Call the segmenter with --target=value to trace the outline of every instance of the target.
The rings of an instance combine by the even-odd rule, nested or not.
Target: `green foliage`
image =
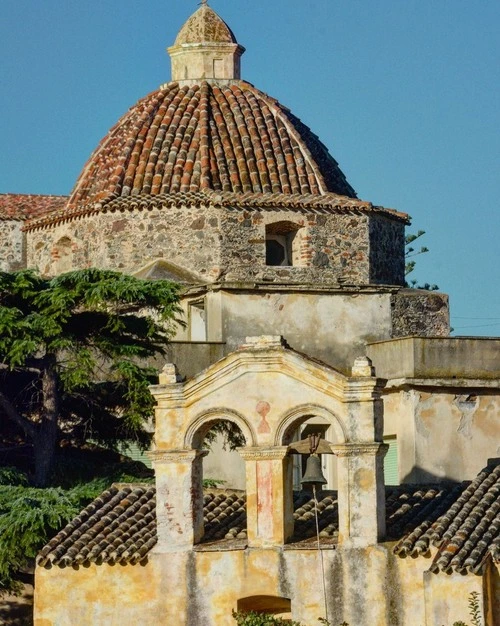
[[[111,271],[89,269],[67,273],[51,279],[44,278],[31,270],[10,273],[0,272],[0,365],[0,409],[39,450],[44,446],[49,457],[54,452],[54,437],[64,437],[78,443],[91,439],[98,442],[116,444],[118,440],[135,441],[145,448],[151,439],[144,429],[145,420],[151,417],[153,402],[147,386],[155,380],[155,371],[144,366],[144,360],[163,353],[165,345],[173,332],[179,311],[179,286],[166,281],[146,281]],[[45,469],[37,479],[40,484],[46,483],[48,477]]]
[[[296,626],[302,626],[299,622],[282,619],[271,615],[252,612],[233,612],[232,614],[238,626],[277,626],[281,625]]]
[[[474,591],[470,593],[468,602],[469,610],[472,621],[472,626],[482,626],[482,622],[480,605],[479,600],[479,593]]]
[[[413,272],[416,266],[416,262],[413,257],[429,252],[429,249],[425,246],[415,249],[411,244],[421,237],[425,235],[425,231],[420,230],[415,234],[408,234],[405,238],[405,257],[406,261],[405,266],[405,274],[406,276]],[[424,283],[423,285],[419,285],[417,280],[411,280],[405,284],[409,287],[427,290],[431,291],[439,289],[438,285],[434,284]]]
[[[5,485],[22,486],[26,486],[28,483],[28,478],[26,474],[15,467],[9,467],[0,467],[0,486]]]
[[[0,490],[0,535],[2,539],[0,543],[0,591],[16,590],[15,574],[19,569],[27,564],[28,560],[34,558],[42,545],[64,524],[71,520],[85,504],[85,498],[77,491],[65,491],[59,488],[40,489],[17,486],[1,485]]]
[[[154,473],[139,462],[111,462],[109,452],[72,450],[65,450],[58,456],[53,475],[53,486],[45,489],[26,487],[27,477],[21,470],[12,467],[0,468],[0,592],[15,592],[21,588],[16,579],[17,572],[31,563],[38,552],[64,525],[72,519],[91,501],[106,489],[114,482],[154,482]]]
[[[215,489],[225,484],[226,482],[227,481],[217,479],[209,478],[204,478],[203,481],[203,488],[206,489]]]

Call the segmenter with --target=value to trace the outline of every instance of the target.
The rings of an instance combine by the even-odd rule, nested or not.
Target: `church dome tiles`
[[[308,194],[321,195],[329,192],[355,198],[355,193],[337,164],[317,137],[296,117],[278,102],[244,81],[236,81],[228,85],[216,85],[202,80],[199,84],[181,86],[177,83],[170,83],[142,99],[124,115],[103,140],[86,165],[70,197],[69,206],[74,207],[107,200],[144,194],[153,195],[210,190],[240,194],[249,193]]]

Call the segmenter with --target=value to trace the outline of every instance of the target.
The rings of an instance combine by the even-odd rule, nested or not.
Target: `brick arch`
[[[218,421],[225,420],[231,422],[239,427],[245,439],[246,446],[257,446],[257,439],[254,430],[246,418],[239,413],[231,409],[221,408],[213,408],[198,414],[190,423],[186,429],[184,437],[184,444],[185,448],[200,448],[203,440],[209,429]]]
[[[324,407],[317,405],[309,404],[306,404],[295,407],[281,418],[275,433],[274,441],[274,445],[279,446],[290,444],[289,438],[294,430],[304,421],[311,417],[320,417],[326,420],[332,427],[335,433],[339,443],[348,443],[347,429],[343,421],[334,413]]]

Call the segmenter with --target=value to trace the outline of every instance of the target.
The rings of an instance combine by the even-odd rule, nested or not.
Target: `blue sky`
[[[413,219],[412,231],[423,229],[427,234],[422,241],[431,251],[417,258],[415,277],[421,282],[437,283],[442,291],[449,293],[455,335],[500,335],[500,1],[491,0],[211,0],[211,6],[226,20],[247,50],[242,60],[242,76],[286,105],[319,135],[337,160],[361,198],[409,213]],[[2,138],[0,192],[68,194],[96,143],[131,105],[170,78],[170,66],[165,47],[172,44],[180,27],[198,5],[188,0],[1,0],[0,31]]]

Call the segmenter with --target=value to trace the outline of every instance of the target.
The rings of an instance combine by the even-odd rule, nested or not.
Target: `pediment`
[[[187,269],[169,261],[162,259],[155,259],[133,274],[135,277],[147,280],[168,280],[172,282],[183,284],[195,284],[206,283],[207,281],[194,271]]]
[[[205,396],[244,377],[258,376],[265,378],[271,373],[280,375],[293,380],[295,384],[303,385],[315,388],[340,399],[343,395],[347,378],[340,372],[328,365],[298,352],[287,346],[281,337],[270,337],[267,342],[253,342],[254,338],[248,338],[246,343],[239,349],[216,362],[183,384],[183,396],[189,403],[189,398],[196,397],[201,393]]]

